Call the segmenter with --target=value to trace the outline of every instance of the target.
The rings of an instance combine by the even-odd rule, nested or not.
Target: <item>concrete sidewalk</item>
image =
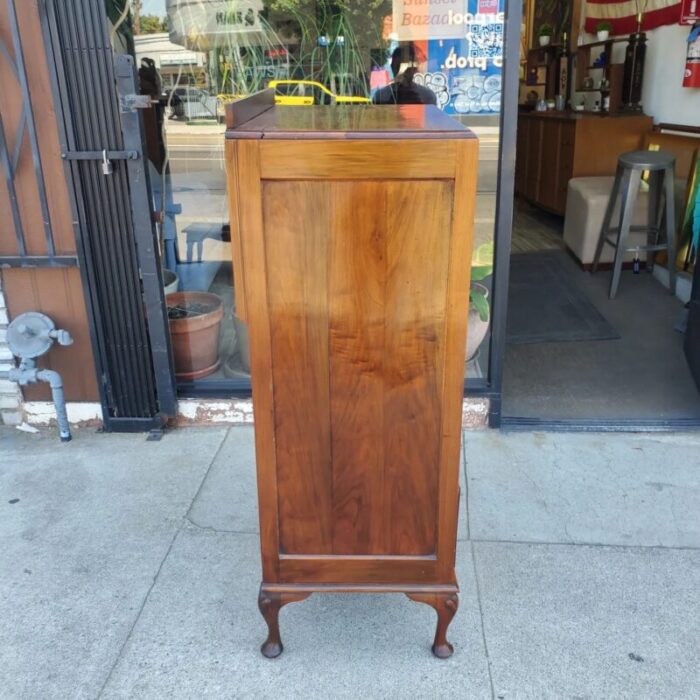
[[[252,428],[179,429],[157,442],[146,442],[143,435],[102,435],[82,429],[67,446],[48,433],[33,435],[0,429],[0,697],[5,698],[551,698],[700,698],[700,435],[602,435],[481,432],[466,434],[465,484],[458,556],[461,607],[449,631],[456,653],[446,662],[431,657],[434,611],[400,596],[319,595],[285,608],[280,618],[285,654],[270,662],[258,653],[266,631],[256,605],[260,574]]]

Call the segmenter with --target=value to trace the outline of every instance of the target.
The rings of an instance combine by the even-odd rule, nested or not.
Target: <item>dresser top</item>
[[[246,108],[242,101],[228,106],[226,139],[391,139],[476,138],[473,132],[432,105],[369,105],[271,106],[256,114],[246,119]]]

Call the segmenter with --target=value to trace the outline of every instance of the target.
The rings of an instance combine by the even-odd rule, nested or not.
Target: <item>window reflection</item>
[[[503,0],[342,0],[131,0],[131,13],[125,10],[125,0],[106,0],[115,32],[115,49],[135,53],[142,93],[153,97],[153,112],[145,116],[154,205],[157,215],[168,292],[179,292],[170,305],[174,316],[199,318],[208,303],[218,320],[205,343],[217,345],[214,362],[210,346],[205,366],[179,372],[183,382],[245,383],[249,369],[246,329],[235,314],[225,180],[223,121],[225,105],[230,101],[273,85],[278,102],[303,109],[305,105],[349,103],[362,110],[362,104],[432,104],[472,128],[480,137],[480,163],[473,264],[480,269],[474,311],[482,331],[490,302],[490,275],[483,272],[491,265],[495,202],[503,40]],[[487,364],[488,335],[467,367],[468,376],[483,376]],[[198,293],[214,295],[204,304]]]

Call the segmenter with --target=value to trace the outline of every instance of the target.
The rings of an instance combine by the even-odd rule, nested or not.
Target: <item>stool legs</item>
[[[622,267],[626,251],[625,247],[632,220],[634,208],[640,184],[642,172],[636,169],[626,171],[624,175],[622,194],[621,213],[617,236],[613,273],[609,293],[609,298],[614,299],[618,289]]]
[[[664,177],[663,171],[653,171],[649,173],[649,191],[647,217],[647,245],[651,246],[657,244],[659,240],[660,224],[660,205],[663,199],[662,194],[662,188]],[[653,270],[656,251],[647,250],[646,255],[646,268],[647,272],[652,272]]]
[[[609,232],[610,224],[619,193],[621,181],[623,177],[623,169],[618,165],[611,192],[604,217],[591,271],[596,273],[604,245]]]
[[[676,236],[675,211],[674,180],[674,167],[669,167],[665,169],[665,175],[664,179],[666,198],[665,208],[666,210],[666,232],[668,263],[670,293],[675,296],[676,286],[676,254],[675,250]]]

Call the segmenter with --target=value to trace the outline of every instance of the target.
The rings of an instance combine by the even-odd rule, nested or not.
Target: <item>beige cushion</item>
[[[566,245],[583,265],[592,264],[614,178],[611,176],[573,178],[569,181],[565,217],[563,239]],[[633,216],[633,225],[647,225],[648,186],[643,182],[638,193]],[[677,220],[680,211],[685,190],[685,180],[678,178],[675,183],[676,215]],[[644,245],[646,241],[646,233],[629,233],[628,246]],[[614,258],[614,249],[606,243],[601,256],[601,262],[612,262]],[[611,223],[612,228],[619,224],[621,198],[619,196]],[[625,261],[631,261],[635,255],[632,251],[625,255]]]
[[[563,241],[583,265],[589,264],[593,262],[605,212],[613,185],[614,177],[576,177],[569,181],[565,217]],[[648,193],[640,189],[634,211],[633,225],[642,225],[646,224]],[[628,239],[630,245],[644,245],[646,241],[646,233],[631,233]],[[614,258],[614,249],[608,245],[604,245],[600,262],[612,262]],[[618,201],[613,216],[611,226],[617,226],[620,214],[620,201]],[[635,254],[627,253],[624,260],[632,260]]]

